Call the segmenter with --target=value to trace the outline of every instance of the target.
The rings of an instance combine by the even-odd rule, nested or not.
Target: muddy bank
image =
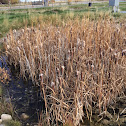
[[[15,72],[14,68],[13,70],[8,67],[6,62],[6,58],[5,57],[2,57],[1,61],[0,59],[0,67],[5,68],[7,70],[10,77],[10,80],[8,84],[2,84],[4,90],[4,94],[3,94],[5,102],[11,102],[14,107],[14,117],[22,123],[22,126],[28,125],[33,126],[38,123],[39,115],[42,110],[43,108],[44,110],[44,102],[41,97],[40,95],[41,95],[39,88],[34,86],[31,80],[24,81],[23,78],[19,77]],[[26,120],[24,116],[22,119],[22,115],[24,112],[28,117]]]

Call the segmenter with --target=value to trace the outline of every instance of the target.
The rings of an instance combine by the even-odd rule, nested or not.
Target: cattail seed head
[[[51,82],[51,87],[54,87],[55,85],[55,83],[53,82]]]

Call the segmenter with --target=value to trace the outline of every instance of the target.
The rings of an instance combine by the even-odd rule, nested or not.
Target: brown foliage
[[[98,21],[92,21],[88,18],[82,18],[80,21],[77,17],[74,21],[71,19],[67,20],[65,24],[63,20],[59,26],[48,23],[42,22],[38,28],[26,28],[19,31],[20,35],[16,37],[17,31],[11,31],[7,38],[6,43],[6,53],[9,58],[9,64],[15,64],[15,67],[20,66],[20,72],[25,78],[26,72],[32,80],[34,82],[40,86],[45,102],[47,122],[50,124],[50,119],[52,124],[59,121],[66,124],[68,120],[71,120],[74,125],[78,125],[79,121],[82,120],[82,116],[87,115],[88,119],[91,119],[93,108],[99,108],[99,114],[107,110],[108,105],[115,101],[117,97],[124,94],[126,83],[126,37],[126,26],[117,24],[112,20],[108,18],[103,20],[101,17]],[[83,111],[83,107],[85,107],[85,112]]]
[[[8,4],[9,2],[9,0],[0,0],[0,2],[4,4]],[[11,0],[11,2],[12,4],[17,3],[20,1],[18,0]]]

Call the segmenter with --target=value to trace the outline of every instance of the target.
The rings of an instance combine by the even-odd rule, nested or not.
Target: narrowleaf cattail
[[[82,19],[74,16],[74,21],[70,18],[66,18],[64,22],[65,24],[62,23],[62,19],[59,15],[54,15],[46,17],[49,20],[43,21],[43,16],[39,20],[40,26],[36,27],[32,26],[31,28],[25,26],[25,28],[18,31],[14,31],[10,30],[10,34],[7,35],[5,42],[6,52],[5,52],[8,59],[8,63],[10,66],[14,64],[16,69],[20,67],[20,74],[25,78],[31,79],[35,84],[35,85],[39,84],[42,96],[44,100],[45,106],[44,112],[42,112],[41,117],[44,118],[44,121],[40,121],[40,126],[44,122],[48,125],[64,125],[68,120],[69,117],[72,122],[72,126],[77,126],[83,118],[82,117],[86,114],[88,119],[92,119],[93,113],[98,110],[98,106],[101,113],[107,110],[108,106],[113,103],[111,101],[116,101],[118,97],[123,96],[125,88],[125,71],[126,51],[125,46],[126,42],[125,36],[126,30],[124,26],[118,25],[112,20],[105,17],[103,21],[100,13],[100,20],[90,20],[90,13],[88,16],[82,17]],[[116,33],[118,30],[118,34]]]

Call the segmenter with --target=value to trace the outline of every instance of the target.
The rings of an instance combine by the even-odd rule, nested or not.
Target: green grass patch
[[[50,16],[59,14],[64,20],[70,13],[71,16],[71,13],[74,13],[74,15],[73,17],[77,16],[81,17],[88,14],[88,13],[92,13],[90,14],[91,16],[89,17],[96,20],[100,12],[101,13],[106,13],[106,12],[110,14],[110,16],[112,16],[116,18],[116,19],[121,18],[121,20],[125,20],[126,14],[113,14],[109,12],[112,12],[112,7],[109,7],[108,1],[103,3],[94,3],[93,2],[92,7],[88,7],[88,5],[86,4],[80,4],[72,5],[57,7],[48,7],[32,9],[21,9],[5,11],[0,11],[0,38],[4,37],[9,30],[12,29],[20,29],[20,28],[25,26],[26,24],[30,26],[32,23],[37,21],[38,20],[34,18],[38,18],[40,16],[47,16],[48,18],[47,20],[51,19],[48,17]],[[126,11],[126,2],[122,2],[124,3],[120,3],[120,10],[122,11]],[[44,20],[46,19],[41,19]]]
[[[18,121],[11,120],[11,121],[6,122],[5,125],[8,126],[21,126],[21,123]]]

